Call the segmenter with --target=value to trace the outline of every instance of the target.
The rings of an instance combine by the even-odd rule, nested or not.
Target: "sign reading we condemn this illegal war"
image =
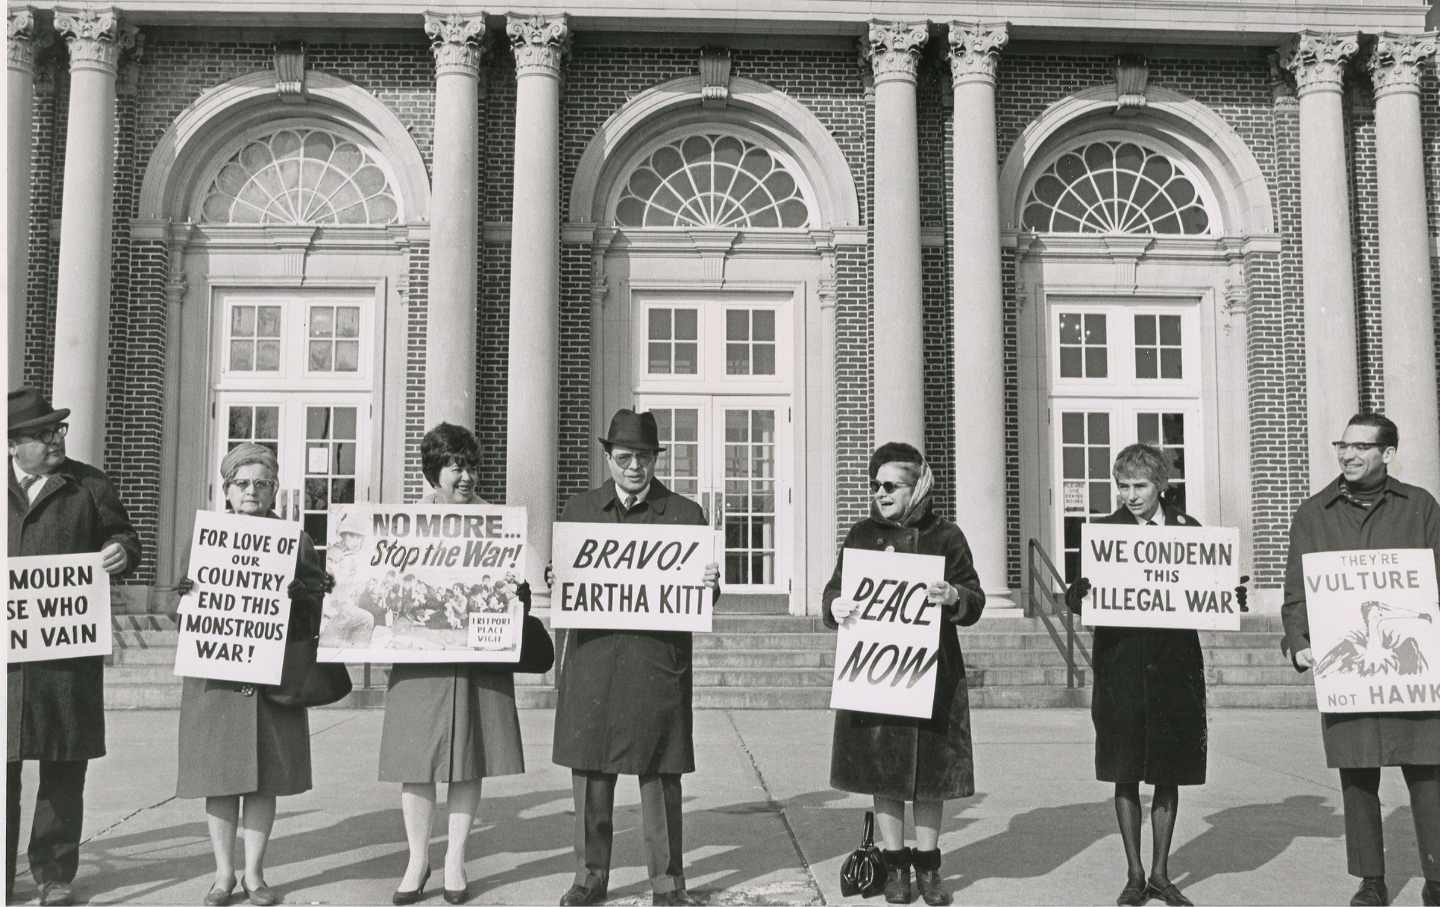
[[[943,620],[941,608],[927,599],[928,584],[944,579],[945,560],[942,556],[844,549],[840,598],[858,602],[858,610],[839,627],[830,708],[927,718],[932,716],[939,652],[940,631]]]
[[[10,663],[53,660],[76,657],[109,655],[112,651],[112,636],[109,577],[102,568],[102,556],[98,553],[46,556],[12,557],[6,562],[6,586],[8,657]]]
[[[288,588],[294,576],[301,526],[287,520],[205,511],[196,514],[187,571],[194,588],[181,598],[177,609],[179,628],[174,675],[269,685],[280,683],[291,604]]]
[[[1092,589],[1082,603],[1082,622],[1087,626],[1150,627],[1180,629],[1239,630],[1240,610],[1233,591],[1239,582],[1239,532],[1235,527],[1182,527],[1087,523],[1081,529],[1081,575],[1091,581]]]
[[[1321,712],[1392,712],[1440,710],[1440,611],[1434,552],[1429,549],[1378,549],[1308,553],[1302,559],[1317,705]]]
[[[712,591],[703,585],[704,566],[713,561],[715,535],[709,526],[637,524],[573,523],[558,522],[553,525],[552,547],[555,584],[552,590],[551,625],[557,628],[616,629],[707,632],[712,629]]]

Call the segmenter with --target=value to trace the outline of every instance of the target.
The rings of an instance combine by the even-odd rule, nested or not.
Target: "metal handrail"
[[[1067,689],[1075,689],[1078,670],[1076,659],[1077,649],[1087,668],[1093,669],[1093,661],[1082,641],[1077,638],[1074,624],[1075,616],[1064,602],[1065,581],[1038,540],[1032,537],[1028,542],[1028,560],[1027,579],[1030,603],[1035,613],[1041,620],[1066,663]],[[1059,615],[1064,622],[1065,636],[1063,642],[1052,620],[1052,615]],[[1058,584],[1060,591],[1057,595],[1054,587]]]

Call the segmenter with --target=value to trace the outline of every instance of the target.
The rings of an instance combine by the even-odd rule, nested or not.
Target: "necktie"
[[[43,477],[39,475],[27,474],[20,480],[21,489],[25,492],[28,498],[30,490],[37,482],[41,481]]]
[[[635,495],[627,495],[624,504],[625,509],[627,512],[634,508],[637,499]]]

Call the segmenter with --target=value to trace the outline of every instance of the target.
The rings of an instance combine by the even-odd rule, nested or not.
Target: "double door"
[[[792,413],[788,396],[747,396],[652,394],[637,396],[637,407],[655,414],[662,446],[667,449],[656,462],[656,477],[669,488],[701,504],[717,533],[723,534],[722,584],[731,592],[789,593],[790,583],[793,490],[788,470]]]

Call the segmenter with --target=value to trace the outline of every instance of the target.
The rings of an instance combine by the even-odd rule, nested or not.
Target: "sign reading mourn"
[[[705,565],[713,561],[714,532],[707,526],[635,524],[572,523],[558,522],[553,526],[552,549],[556,584],[552,592],[551,624],[557,628],[593,628],[706,632],[712,629],[712,591],[703,585]]]
[[[944,579],[944,558],[940,556],[848,549],[844,550],[840,598],[860,603],[859,610],[839,627],[830,708],[928,718],[932,716],[939,651],[939,633],[943,620],[940,607],[927,599],[928,584]]]
[[[1180,629],[1239,630],[1241,613],[1233,591],[1239,583],[1239,534],[1236,528],[1172,527],[1087,523],[1082,526],[1081,551],[1081,575],[1090,580],[1093,589],[1082,603],[1082,622],[1087,626],[1150,627]]]
[[[1323,712],[1440,711],[1440,622],[1434,554],[1430,549],[1392,549],[1309,553],[1302,559],[1318,709]]]
[[[403,506],[339,505],[331,508],[326,567],[335,578],[335,589],[326,596],[318,657],[320,661],[397,663],[518,662],[524,614],[518,590],[526,569],[526,514],[523,507],[480,505],[415,505]]]
[[[109,655],[112,651],[112,636],[109,577],[101,567],[102,556],[98,553],[47,556],[11,557],[6,562],[6,582],[8,658],[9,663],[53,660],[76,657]]]
[[[179,631],[174,675],[268,685],[280,683],[291,604],[288,588],[294,577],[301,527],[292,521],[200,510],[196,515],[187,572],[195,587],[180,600],[177,611]]]

